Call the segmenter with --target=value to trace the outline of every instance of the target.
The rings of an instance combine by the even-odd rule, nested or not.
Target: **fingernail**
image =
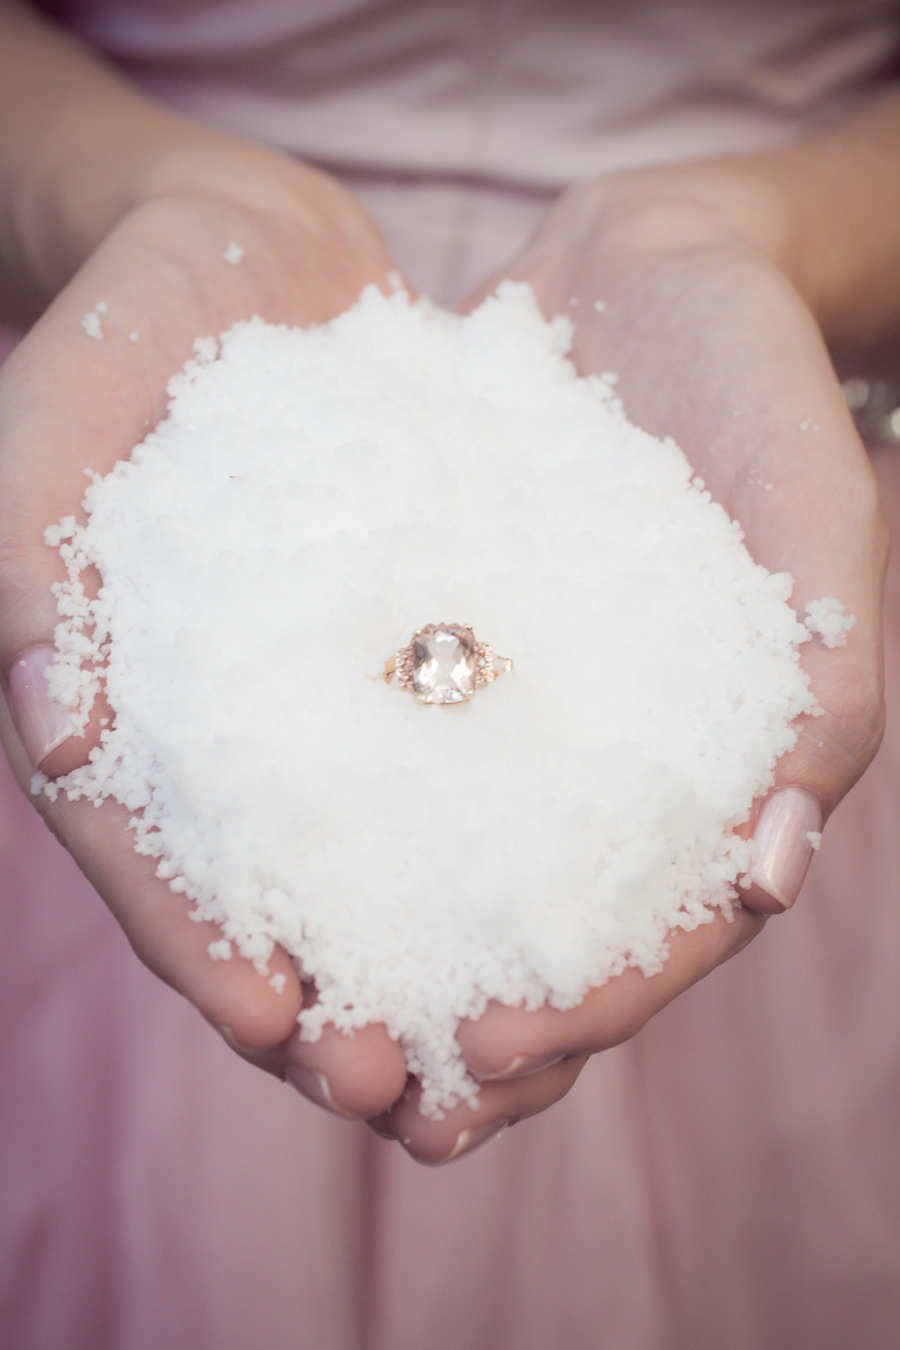
[[[561,1061],[566,1056],[560,1052],[542,1055],[530,1055],[522,1054],[515,1057],[501,1070],[490,1073],[486,1073],[469,1070],[478,1082],[491,1082],[500,1080],[509,1081],[528,1076]]]
[[[209,1023],[220,1035],[229,1047],[237,1053],[243,1055],[252,1055],[259,1052],[253,1050],[253,1048],[245,1045],[235,1036],[231,1028],[227,1025],[223,1023],[218,1023],[206,1018]]]
[[[499,1134],[509,1123],[505,1118],[481,1126],[463,1128],[459,1133],[450,1152],[442,1158],[430,1161],[425,1165],[436,1166],[442,1166],[460,1157],[473,1151],[493,1137]]]
[[[754,833],[754,841],[757,846],[757,856],[749,874],[751,886],[743,902],[747,907],[765,912],[779,912],[791,907],[797,898],[814,852],[814,841],[821,830],[822,816],[818,801],[812,794],[802,788],[790,787],[776,791],[763,806]]]
[[[9,677],[10,709],[15,726],[33,765],[37,769],[50,753],[74,733],[69,711],[52,699],[48,689],[46,673],[55,657],[55,650],[51,644],[38,644],[28,649],[12,666]]]
[[[350,1112],[337,1104],[333,1096],[328,1080],[324,1074],[302,1065],[288,1065],[285,1070],[285,1079],[306,1099],[336,1115],[346,1119],[359,1119],[358,1114]]]

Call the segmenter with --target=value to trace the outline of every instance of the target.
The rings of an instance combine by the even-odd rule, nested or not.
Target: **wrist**
[[[629,254],[696,247],[737,246],[777,267],[799,293],[816,319],[835,360],[846,368],[875,373],[887,364],[896,374],[896,354],[900,331],[900,167],[900,96],[880,101],[847,124],[821,136],[769,152],[617,173],[579,190],[595,223]]]
[[[4,318],[23,323],[35,318],[122,219],[134,210],[165,197],[219,198],[236,206],[312,216],[352,237],[365,228],[347,194],[321,174],[156,105],[71,38],[12,0],[0,0],[0,229],[0,290]]]
[[[53,132],[39,142],[38,151],[27,164],[17,163],[8,175],[9,189],[6,227],[3,231],[3,259],[6,273],[16,282],[12,301],[24,319],[32,318],[57,294],[120,221],[136,208],[177,191],[178,177],[166,174],[169,160],[184,165],[183,182],[190,183],[189,166],[201,160],[204,148],[215,148],[224,162],[222,145],[227,139],[158,108],[126,90],[120,105],[99,118],[92,112],[67,131]],[[195,196],[203,193],[202,177],[195,173],[192,189]]]
[[[251,215],[279,217],[289,226],[296,225],[298,239],[307,231],[332,237],[366,256],[372,250],[373,228],[362,206],[330,176],[278,153],[240,140],[149,105],[130,124],[120,123],[121,133],[99,153],[95,148],[82,161],[77,155],[57,156],[38,174],[32,174],[19,199],[19,252],[25,263],[21,270],[38,309],[54,297],[117,225],[133,212],[166,203],[219,204]]]

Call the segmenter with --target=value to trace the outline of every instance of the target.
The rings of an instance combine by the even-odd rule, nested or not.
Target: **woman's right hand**
[[[49,701],[43,676],[58,619],[51,587],[64,576],[59,556],[42,542],[45,528],[67,514],[79,517],[87,469],[104,476],[165,413],[167,380],[190,358],[196,338],[220,333],[235,321],[258,314],[270,321],[302,326],[327,320],[352,304],[367,283],[388,287],[393,264],[378,233],[356,200],[329,177],[274,154],[218,139],[214,155],[177,150],[167,176],[164,157],[155,159],[156,188],[118,221],[0,369],[0,662],[2,666],[2,741],[24,792],[37,768],[54,777],[84,763],[99,733],[97,710],[85,738],[70,737],[66,712]],[[116,803],[69,802],[32,798],[47,822],[103,896],[143,962],[188,998],[245,1057],[294,1082],[306,1095],[345,1114],[370,1116],[390,1106],[405,1087],[404,1055],[380,1027],[370,1027],[350,1039],[328,1030],[316,1044],[301,1043],[296,1022],[302,999],[311,997],[284,951],[275,951],[269,969],[286,977],[280,993],[243,958],[213,963],[206,951],[217,930],[188,919],[189,904],[155,876],[155,862],[134,853],[127,811]],[[103,338],[91,338],[81,323],[93,313]],[[231,244],[244,251],[238,263],[225,259]]]

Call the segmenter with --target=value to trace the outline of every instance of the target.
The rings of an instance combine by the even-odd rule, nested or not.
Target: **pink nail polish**
[[[753,836],[759,852],[750,872],[751,887],[742,900],[747,907],[762,912],[780,912],[792,906],[798,895],[814,851],[814,843],[822,827],[821,809],[815,797],[805,789],[789,787],[775,792],[763,806]]]
[[[347,1111],[337,1104],[332,1094],[329,1082],[325,1075],[307,1066],[292,1064],[286,1067],[284,1074],[286,1081],[308,1100],[334,1114],[347,1119],[358,1119],[358,1114]]]
[[[52,645],[42,642],[26,650],[11,667],[9,679],[9,693],[10,709],[16,728],[33,765],[37,769],[49,754],[73,734],[70,712],[53,700],[48,690],[46,674],[56,655]]]
[[[471,1070],[473,1077],[480,1082],[514,1081],[520,1078],[527,1077],[559,1062],[566,1057],[563,1053],[554,1052],[542,1055],[531,1055],[523,1054],[515,1056],[503,1069],[492,1073],[481,1073]]]
[[[510,1123],[505,1118],[498,1121],[493,1121],[481,1126],[467,1127],[460,1130],[452,1149],[445,1157],[436,1160],[430,1165],[441,1166],[471,1152],[497,1135]]]
[[[252,1047],[246,1046],[236,1037],[230,1027],[223,1023],[219,1023],[206,1019],[220,1035],[229,1047],[237,1053],[243,1055],[251,1055],[255,1053]]]

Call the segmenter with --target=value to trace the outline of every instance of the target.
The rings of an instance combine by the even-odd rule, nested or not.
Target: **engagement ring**
[[[385,663],[384,678],[389,683],[396,677],[399,688],[412,693],[418,702],[426,704],[453,704],[470,700],[478,690],[489,684],[501,674],[513,671],[512,660],[494,656],[492,644],[477,641],[471,628],[457,624],[428,624],[416,632],[408,645],[397,652]]]

